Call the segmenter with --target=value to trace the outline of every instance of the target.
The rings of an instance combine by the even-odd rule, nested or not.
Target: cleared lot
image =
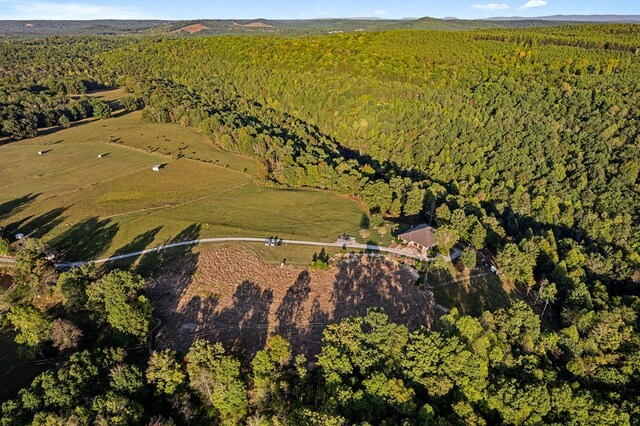
[[[183,350],[187,348],[195,337],[202,337],[221,342],[230,349],[239,350],[244,348],[249,355],[262,348],[268,336],[277,333],[289,338],[296,352],[313,356],[319,351],[323,331],[326,326],[347,316],[363,315],[369,307],[382,307],[393,321],[406,324],[412,329],[422,326],[430,326],[438,313],[432,299],[415,285],[418,274],[412,269],[377,256],[352,258],[328,270],[311,270],[295,266],[280,266],[263,262],[253,251],[236,245],[210,248],[194,253],[187,249],[159,275],[149,281],[149,293],[164,324],[157,344]]]

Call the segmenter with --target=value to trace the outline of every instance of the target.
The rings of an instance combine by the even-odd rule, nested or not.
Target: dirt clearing
[[[263,22],[253,22],[246,24],[241,24],[234,22],[233,25],[238,27],[255,28],[274,28],[274,26],[267,24]]]
[[[305,353],[311,357],[319,352],[323,330],[327,325],[348,316],[363,315],[369,307],[382,307],[393,321],[405,324],[412,330],[421,326],[430,327],[434,319],[435,304],[428,294],[416,286],[417,274],[413,269],[378,256],[348,258],[326,271],[314,271],[299,267],[267,264],[249,249],[235,246],[207,249],[180,261],[176,273],[160,275],[149,281],[149,293],[156,307],[155,315],[161,317],[163,324],[158,334],[157,342],[160,347],[169,347],[185,351],[196,337],[222,342],[231,351],[245,350],[248,358],[263,347],[268,337],[277,333],[289,339],[296,353]]]
[[[171,33],[176,34],[182,32],[180,31],[184,31],[190,34],[192,34],[205,30],[209,29],[209,27],[207,27],[202,24],[198,23],[199,24],[194,24],[182,27],[178,29],[171,32]]]

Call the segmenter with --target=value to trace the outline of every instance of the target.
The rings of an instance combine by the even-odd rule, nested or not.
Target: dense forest
[[[494,249],[508,237],[519,243],[523,238],[544,240],[547,246],[556,247],[555,239],[572,241],[586,258],[607,258],[608,266],[594,266],[593,272],[619,283],[629,280],[638,262],[639,149],[638,108],[640,62],[636,55],[625,50],[589,47],[598,34],[612,46],[639,43],[637,25],[568,27],[560,44],[543,43],[551,30],[529,30],[520,42],[487,40],[506,37],[506,30],[463,33],[395,32],[295,39],[223,37],[149,42],[108,53],[105,61],[123,83],[144,100],[146,120],[198,126],[222,148],[254,156],[264,161],[258,177],[278,184],[324,188],[361,195],[372,210],[387,216],[433,214],[440,225],[449,225],[451,210],[463,210],[463,221],[483,222]],[[464,238],[465,224],[457,224]]]
[[[348,318],[325,328],[322,349],[315,361],[294,352],[286,339],[278,335],[271,336],[264,347],[250,359],[226,352],[222,345],[196,338],[187,353],[179,354],[169,349],[151,350],[149,337],[154,325],[151,302],[144,296],[144,280],[133,272],[116,270],[106,273],[90,265],[59,274],[46,258],[44,245],[32,239],[18,252],[16,271],[19,287],[13,294],[5,320],[26,354],[63,359],[61,368],[42,373],[14,398],[2,404],[2,425],[83,424],[115,425],[234,424],[266,425],[423,424],[531,424],[614,425],[635,424],[640,416],[637,381],[640,370],[640,347],[634,329],[637,324],[637,302],[627,305],[601,291],[591,293],[587,288],[573,290],[563,312],[565,324],[555,328],[542,326],[539,314],[522,302],[476,318],[460,315],[456,309],[441,318],[437,332],[421,329],[410,332],[405,325],[390,323],[385,313],[373,307],[364,317]]]
[[[365,317],[348,319],[326,328],[318,360],[308,360],[292,351],[287,340],[275,335],[252,360],[225,351],[221,345],[197,339],[187,354],[149,348],[152,306],[144,294],[144,279],[129,272],[76,269],[58,274],[46,258],[46,249],[35,240],[17,252],[16,291],[3,303],[4,323],[28,356],[68,358],[61,368],[43,373],[2,407],[2,424],[368,424],[529,424],[616,425],[640,423],[639,287],[640,283],[640,109],[640,28],[634,25],[599,25],[518,30],[496,29],[460,33],[400,31],[292,38],[256,37],[153,38],[130,40],[69,38],[4,42],[0,59],[0,118],[3,135],[21,138],[33,135],[38,128],[106,113],[105,108],[73,95],[95,88],[121,84],[130,92],[126,109],[143,109],[142,118],[150,122],[173,122],[198,128],[219,147],[260,160],[256,179],[264,185],[322,188],[359,197],[369,208],[372,220],[429,221],[438,226],[436,238],[443,253],[459,242],[494,256],[503,276],[545,303],[546,317],[523,301],[476,318],[450,311],[435,330],[408,330],[404,325],[389,323],[385,314],[373,308]],[[468,268],[477,262],[474,255],[462,258]]]
[[[52,38],[43,43],[39,40],[11,41],[0,41],[0,137],[9,136],[19,139],[36,136],[38,128],[61,125],[67,127],[72,122],[96,115],[101,117],[111,115],[107,105],[100,100],[77,96],[89,91],[112,86],[115,82],[107,76],[101,76],[95,70],[100,63],[95,54],[114,48],[118,43],[107,39],[84,39]]]

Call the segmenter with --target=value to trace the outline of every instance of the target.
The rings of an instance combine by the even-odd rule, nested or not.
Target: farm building
[[[152,167],[152,170],[158,172],[156,171],[160,171],[162,169],[162,165],[156,165]]]
[[[435,228],[425,224],[421,224],[412,228],[406,232],[397,236],[407,244],[416,248],[421,251],[423,255],[426,255],[428,250],[435,246],[434,232]]]

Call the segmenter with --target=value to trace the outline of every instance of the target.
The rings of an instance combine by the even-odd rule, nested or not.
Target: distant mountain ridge
[[[508,17],[497,17],[487,18],[488,20],[501,21],[526,20],[560,21],[582,22],[597,23],[640,23],[640,15],[619,15],[609,14],[607,15],[554,15],[534,17],[520,17],[516,16]]]
[[[267,19],[228,19],[172,20],[90,20],[86,21],[68,20],[0,20],[0,37],[25,37],[97,35],[126,35],[131,34],[152,35],[173,34],[177,36],[186,36],[190,34],[209,35],[254,34],[283,34],[287,35],[306,34],[330,34],[359,31],[380,31],[398,29],[438,30],[443,31],[460,31],[484,28],[512,28],[550,26],[570,24],[599,23],[640,23],[640,15],[555,15],[532,18],[520,17],[496,17],[479,20],[472,20],[452,18],[439,19],[430,17],[397,19],[369,18],[334,18],[287,20]]]

